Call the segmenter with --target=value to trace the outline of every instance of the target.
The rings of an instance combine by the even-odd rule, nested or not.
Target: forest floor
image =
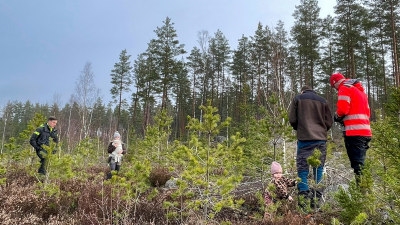
[[[1,224],[161,224],[230,224],[234,225],[245,224],[311,224],[330,224],[331,216],[338,216],[331,212],[315,211],[305,213],[298,210],[296,196],[294,202],[288,202],[281,206],[271,220],[263,221],[262,206],[258,195],[264,189],[261,181],[248,181],[241,184],[234,195],[245,200],[240,209],[235,210],[224,208],[212,219],[205,221],[197,212],[180,220],[167,220],[165,216],[166,211],[163,207],[163,201],[169,199],[173,191],[158,186],[158,197],[141,196],[134,205],[132,201],[128,201],[112,192],[112,186],[105,183],[98,175],[106,171],[107,167],[88,168],[89,176],[86,180],[78,179],[49,183],[39,181],[37,177],[17,168],[7,170],[6,183],[0,186],[0,218]],[[116,211],[121,212],[118,219]]]

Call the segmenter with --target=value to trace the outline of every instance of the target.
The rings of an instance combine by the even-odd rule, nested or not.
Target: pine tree
[[[262,24],[259,23],[254,35],[251,39],[250,59],[252,74],[255,74],[252,77],[251,87],[251,91],[253,102],[255,102],[258,107],[256,108],[262,107],[265,103],[265,94],[264,87],[266,82],[265,79],[265,74],[268,73],[270,61],[270,56],[269,58],[270,50],[270,43],[271,33],[268,27],[263,28]]]
[[[311,86],[313,89],[316,85],[314,75],[317,66],[316,63],[319,58],[319,45],[321,25],[321,20],[319,17],[320,8],[318,6],[318,1],[314,0],[301,0],[301,4],[297,6],[295,11],[293,15],[295,19],[295,23],[291,31],[292,36],[295,47],[293,48],[296,50],[298,62],[298,74],[301,76],[300,81],[300,86],[307,85]]]
[[[243,150],[241,146],[245,139],[240,137],[238,133],[231,137],[230,144],[220,143],[211,143],[215,136],[219,133],[221,128],[229,125],[230,118],[220,123],[220,116],[216,113],[217,109],[211,105],[211,101],[208,101],[208,106],[200,106],[204,112],[204,121],[189,117],[189,122],[188,127],[191,134],[190,142],[186,145],[180,144],[174,152],[172,156],[176,164],[176,169],[182,168],[177,183],[178,189],[175,195],[175,201],[179,202],[182,198],[190,201],[180,202],[180,208],[171,208],[176,204],[170,204],[170,210],[176,210],[176,215],[184,214],[189,210],[201,210],[205,220],[212,218],[224,207],[231,208],[235,208],[240,202],[236,202],[233,197],[232,192],[237,184],[241,181],[244,167],[243,160]]]
[[[335,59],[335,68],[338,67],[342,68],[344,75],[348,78],[358,78],[362,75],[359,63],[359,59],[361,59],[362,49],[363,44],[362,43],[365,37],[363,34],[362,23],[367,14],[366,9],[355,0],[339,0],[335,8],[335,13],[337,14],[336,21],[335,34],[336,32],[335,41],[337,50],[334,54],[336,58]]]
[[[186,53],[184,49],[184,45],[179,43],[174,25],[168,16],[164,22],[163,20],[163,26],[156,29],[155,32],[157,36],[157,39],[150,40],[155,44],[152,48],[149,48],[149,51],[155,59],[155,66],[160,69],[156,71],[160,74],[159,75],[160,79],[158,84],[161,90],[161,109],[163,110],[167,109],[167,103],[171,100],[169,96],[169,92],[176,82],[176,78],[178,73],[181,68],[176,58]]]
[[[124,98],[123,94],[130,91],[130,87],[133,81],[131,80],[133,79],[131,73],[132,67],[129,60],[131,55],[127,55],[127,50],[122,50],[119,57],[119,62],[114,64],[114,68],[111,72],[111,84],[113,85],[110,91],[111,91],[112,97],[115,101],[117,103],[118,109],[116,128],[117,130],[120,129],[120,121],[121,111],[122,107],[125,107],[127,103],[125,98]]]
[[[232,75],[234,83],[233,87],[235,92],[234,95],[235,97],[234,102],[235,102],[232,116],[235,122],[239,124],[243,124],[243,128],[247,129],[247,125],[246,123],[251,115],[249,111],[251,102],[250,103],[251,95],[250,90],[251,74],[250,55],[251,45],[248,38],[243,36],[239,41],[237,49],[233,51],[233,58],[231,68]]]
[[[196,111],[198,107],[196,106],[201,105],[201,100],[202,86],[201,84],[203,83],[205,75],[205,69],[204,71],[205,63],[199,48],[195,47],[194,47],[191,52],[187,59],[188,60],[186,64],[189,72],[192,76],[191,82],[192,102],[192,112],[191,116],[196,119]]]
[[[208,50],[211,61],[212,72],[211,81],[211,100],[213,105],[219,109],[219,114],[225,118],[227,117],[226,113],[222,113],[225,111],[226,107],[224,96],[227,90],[226,84],[227,74],[227,69],[229,64],[230,54],[231,53],[228,41],[220,29],[219,31],[218,29],[214,36],[210,39],[209,46]]]

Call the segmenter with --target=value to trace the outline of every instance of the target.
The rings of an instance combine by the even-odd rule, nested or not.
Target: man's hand
[[[343,122],[344,116],[340,117],[335,113],[334,117],[334,121],[339,123],[343,125],[345,123]]]

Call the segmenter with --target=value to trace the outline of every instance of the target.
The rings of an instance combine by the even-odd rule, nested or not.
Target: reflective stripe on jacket
[[[370,110],[367,96],[364,91],[362,84],[358,81],[354,79],[349,79],[340,84],[338,91],[338,95],[337,108],[336,114],[340,117],[344,116],[345,136],[364,136],[371,137],[372,135],[370,124]]]

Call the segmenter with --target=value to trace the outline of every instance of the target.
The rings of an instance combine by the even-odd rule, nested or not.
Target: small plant
[[[316,186],[311,189],[312,190],[311,195],[312,193],[311,202],[311,208],[318,208],[319,206],[319,200],[320,200],[322,196],[322,192],[318,190],[320,189],[318,182],[318,167],[321,166],[321,161],[320,159],[322,154],[320,150],[319,149],[315,149],[313,153],[310,157],[307,158],[307,162],[312,168],[314,176],[314,181],[315,185]]]
[[[372,192],[372,182],[370,169],[368,164],[366,164],[363,170],[363,174],[361,177],[359,185],[356,181],[351,181],[349,188],[346,190],[341,187],[335,197],[342,209],[341,214],[340,212],[341,220],[346,224],[363,224],[370,216],[372,220],[372,218],[376,213],[377,205],[375,196]]]

